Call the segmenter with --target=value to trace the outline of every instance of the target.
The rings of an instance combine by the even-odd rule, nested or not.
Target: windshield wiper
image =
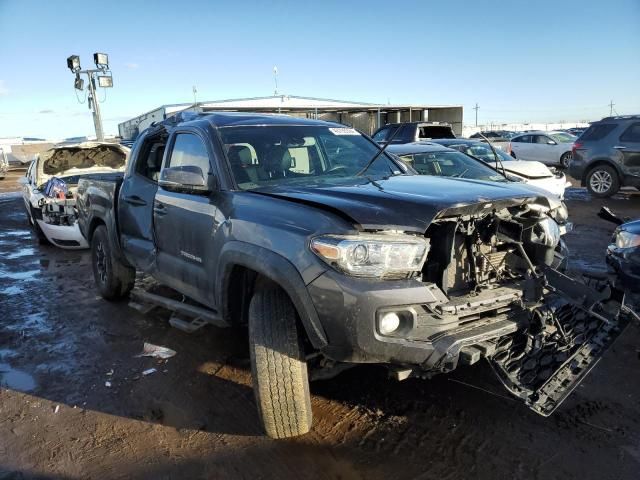
[[[500,164],[500,166],[502,170],[502,175],[506,178],[508,179],[505,170],[502,160],[497,153],[494,147],[488,138],[483,135],[482,133],[478,132],[479,135],[487,142],[491,149],[493,153],[495,160],[496,164],[496,168],[495,168],[499,173],[498,165],[498,161]]]
[[[380,157],[381,155],[386,149],[390,144],[400,130],[406,123],[401,123],[398,127],[393,133],[390,138],[386,141],[385,145],[374,155],[362,169],[355,174],[355,176],[362,176],[370,167],[374,163],[376,159]]]

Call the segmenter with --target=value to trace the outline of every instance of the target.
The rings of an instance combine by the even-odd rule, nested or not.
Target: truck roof
[[[174,126],[188,122],[205,122],[217,128],[233,126],[283,125],[304,125],[327,126],[334,127],[339,126],[344,127],[344,125],[338,123],[290,116],[283,114],[240,112],[216,112],[208,113],[186,112],[180,112],[161,123]]]

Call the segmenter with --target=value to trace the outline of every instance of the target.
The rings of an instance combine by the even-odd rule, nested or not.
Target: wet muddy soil
[[[246,331],[206,328],[190,336],[169,326],[163,310],[142,314],[123,303],[109,303],[96,296],[87,252],[64,251],[38,244],[29,229],[19,196],[0,194],[0,479],[164,478],[459,479],[639,479],[640,468],[640,328],[630,325],[587,379],[551,418],[541,418],[510,397],[483,363],[429,381],[413,379],[398,383],[387,378],[384,370],[371,366],[353,368],[333,379],[312,383],[314,426],[311,433],[293,440],[272,441],[261,434],[251,389]],[[573,253],[572,269],[604,269],[603,255],[613,227],[595,216],[601,202],[590,199],[581,189],[569,191],[568,202],[575,230],[566,238]],[[640,195],[628,191],[605,203],[623,215],[640,216]],[[167,346],[178,353],[167,361],[138,356],[146,342]],[[155,373],[143,375],[151,367]]]

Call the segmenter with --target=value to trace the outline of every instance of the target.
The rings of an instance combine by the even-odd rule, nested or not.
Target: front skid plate
[[[608,285],[602,285],[597,291],[580,283],[581,294],[590,289],[591,295],[576,295],[575,291],[566,292],[567,283],[579,283],[564,276],[561,282],[554,282],[554,275],[548,275],[549,287],[556,292],[547,296],[545,305],[534,312],[532,324],[527,331],[520,331],[499,340],[496,351],[490,358],[490,363],[500,380],[511,393],[523,399],[532,410],[544,416],[549,416],[569,395],[587,375],[629,322],[630,315],[620,309],[620,304],[612,300],[602,300],[603,293],[608,291]]]

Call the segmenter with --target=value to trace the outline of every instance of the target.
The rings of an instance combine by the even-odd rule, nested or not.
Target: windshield
[[[479,159],[487,163],[495,164],[496,160],[493,152],[491,148],[488,144],[480,143],[475,144],[471,144],[449,145],[449,148],[453,148],[467,154]],[[495,148],[500,160],[504,162],[515,160],[501,148]]]
[[[549,134],[550,137],[558,143],[573,143],[577,138],[577,137],[568,133],[560,132],[556,132],[558,133],[553,133]]]
[[[506,181],[505,177],[500,174],[493,169],[462,153],[457,151],[439,151],[435,152],[430,152],[400,155],[400,158],[411,165],[419,174],[426,175],[463,178],[479,180],[496,181]]]
[[[307,126],[241,126],[239,127],[223,127],[219,130],[234,178],[240,189],[247,190],[268,186],[294,183],[310,185],[342,178],[353,178],[364,169],[380,148],[355,130],[347,127]],[[387,154],[382,154],[366,171],[366,177],[389,176],[403,173]]]

